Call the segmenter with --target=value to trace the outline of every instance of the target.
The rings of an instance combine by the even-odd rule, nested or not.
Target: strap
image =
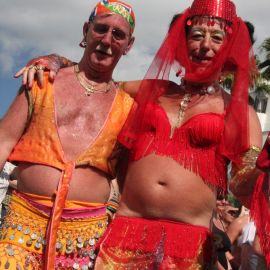
[[[70,161],[72,162],[67,163],[61,177],[59,182],[55,200],[52,211],[46,234],[46,242],[45,261],[44,270],[50,270],[55,269],[56,246],[57,230],[59,226],[64,206],[65,208],[65,203],[69,189],[70,182],[75,166],[75,161]]]

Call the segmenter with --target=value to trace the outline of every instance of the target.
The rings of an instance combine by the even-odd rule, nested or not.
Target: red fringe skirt
[[[98,255],[95,267],[96,270],[116,269],[118,270],[133,269],[131,270],[140,269],[154,270],[161,269],[183,269],[188,270],[211,269],[214,259],[213,244],[211,234],[207,228],[199,226],[195,226],[178,222],[174,222],[165,220],[157,220],[140,218],[116,216],[103,237],[100,242]]]

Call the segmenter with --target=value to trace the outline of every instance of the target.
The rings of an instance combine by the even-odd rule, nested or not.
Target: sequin
[[[36,240],[37,238],[37,234],[36,233],[32,233],[30,237],[32,240]]]
[[[15,235],[13,234],[12,233],[9,237],[10,240],[14,240],[15,239]]]
[[[56,244],[56,249],[58,250],[62,249],[63,246],[62,243],[58,242]]]
[[[93,250],[92,249],[89,253],[89,257],[93,260],[97,257],[96,256]]]
[[[77,269],[76,270],[80,268],[80,265],[79,264],[75,262],[73,265],[73,269]]]
[[[32,244],[32,240],[30,239],[26,241],[26,245],[29,246],[33,245]]]
[[[30,229],[28,228],[27,227],[24,231],[24,234],[27,235],[30,233]]]
[[[92,246],[94,246],[96,241],[94,240],[96,239],[92,238],[89,240],[89,245]]]
[[[18,240],[19,245],[20,244],[24,244],[24,238],[22,237],[21,236]]]
[[[85,244],[79,242],[79,244],[78,242],[76,246],[80,249],[84,247],[82,246]]]
[[[36,242],[35,247],[38,251],[41,247],[42,245],[42,244],[38,242]]]
[[[4,266],[5,269],[9,269],[10,265],[9,261],[7,261]]]
[[[14,250],[11,248],[7,250],[7,254],[10,256],[14,256],[15,254]]]

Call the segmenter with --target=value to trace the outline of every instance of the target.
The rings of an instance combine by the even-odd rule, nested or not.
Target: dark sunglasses
[[[109,25],[96,23],[92,23],[93,25],[93,31],[97,34],[101,36],[106,34],[109,31],[110,27]],[[113,28],[111,31],[113,38],[118,41],[126,39],[127,35],[125,32],[118,28]]]
[[[240,213],[240,211],[238,210],[229,210],[228,212],[231,216],[236,217],[238,217]]]

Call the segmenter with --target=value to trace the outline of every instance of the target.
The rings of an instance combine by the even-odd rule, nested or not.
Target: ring
[[[40,65],[38,65],[34,66],[34,67],[36,71],[42,70],[46,69],[44,67]]]
[[[35,66],[33,65],[31,65],[27,68],[30,70],[31,69],[35,69]]]

